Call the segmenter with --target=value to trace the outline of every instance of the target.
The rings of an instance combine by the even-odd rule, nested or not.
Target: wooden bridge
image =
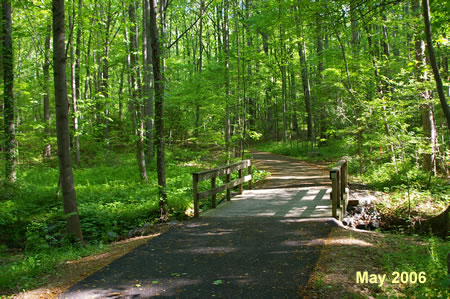
[[[283,156],[264,152],[253,152],[254,160],[245,160],[226,166],[193,174],[195,216],[199,217],[199,200],[210,197],[212,209],[200,214],[204,217],[247,217],[260,216],[290,218],[323,218],[334,217],[341,220],[346,210],[348,197],[347,178],[347,159],[343,158],[329,171],[327,165],[321,164],[314,164]],[[259,169],[271,172],[270,176],[258,184],[255,189],[251,189],[252,169],[252,163],[256,164]],[[211,179],[211,189],[202,192],[198,191],[199,182]],[[216,194],[223,191],[227,192],[223,203],[216,207]],[[216,177],[225,176],[225,183],[217,188],[216,184]],[[238,194],[231,198],[231,189],[238,186]],[[237,179],[231,180],[233,172],[238,172]],[[245,182],[249,182],[247,190],[242,189]]]

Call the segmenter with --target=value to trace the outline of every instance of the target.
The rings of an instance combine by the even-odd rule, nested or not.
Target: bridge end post
[[[226,171],[226,184],[230,183],[231,173],[230,175],[230,171],[228,168]],[[231,190],[228,188],[227,187],[226,193],[226,197],[227,201],[230,201],[231,199]]]
[[[199,207],[198,188],[198,175],[197,173],[193,173],[193,194],[194,212],[194,217],[197,218],[199,217]]]
[[[334,168],[331,170],[330,171],[330,178],[332,181],[331,202],[332,200],[332,217],[337,218],[337,211],[339,195],[338,192],[338,170]]]
[[[239,194],[242,194],[243,192],[243,183],[240,183],[238,186],[239,190]],[[242,177],[242,173],[243,175],[242,169],[239,169],[238,172],[238,178],[241,179]]]
[[[248,183],[248,189],[252,189],[252,181],[253,177],[252,172],[252,162],[253,161],[249,160],[248,173],[249,176],[250,174],[251,178]]]
[[[213,194],[211,199],[212,201],[212,208],[216,208],[216,194]],[[211,178],[211,189],[217,188],[216,187],[216,177],[212,177],[214,178]]]

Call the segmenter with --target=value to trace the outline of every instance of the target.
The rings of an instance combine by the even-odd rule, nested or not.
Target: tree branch
[[[201,13],[199,17],[181,34],[176,38],[174,42],[173,42],[166,48],[169,49],[181,39],[189,30],[193,28],[196,24],[204,15],[204,14],[207,10],[209,6],[214,0],[211,0],[206,6],[202,12]]]

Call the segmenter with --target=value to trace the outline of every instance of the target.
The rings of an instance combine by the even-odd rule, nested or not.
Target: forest
[[[449,75],[449,2],[437,0],[251,0],[2,0],[0,83],[1,160],[0,165],[0,268],[0,296],[31,289],[43,284],[39,277],[60,263],[107,250],[110,243],[127,238],[130,231],[147,223],[153,224],[187,220],[193,216],[192,173],[251,158],[251,150],[262,150],[310,161],[334,162],[344,155],[348,157],[351,183],[382,192],[386,198],[376,206],[386,221],[385,230],[412,234],[417,223],[448,211],[450,190],[447,171],[450,161],[449,135],[450,109],[447,100],[450,94]],[[443,268],[449,244],[428,235],[423,242],[435,247]],[[270,174],[254,168],[254,180],[262,179]],[[207,210],[211,203],[203,201],[200,209]],[[428,295],[439,294],[430,289],[423,291]]]

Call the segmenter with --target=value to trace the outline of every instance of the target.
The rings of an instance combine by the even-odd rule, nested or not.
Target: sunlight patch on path
[[[285,217],[308,218],[327,217],[331,217],[331,203],[329,193],[330,189],[310,188],[286,188],[284,189],[261,189],[244,191],[242,195],[235,196],[231,201],[221,204],[215,209],[211,209],[201,214],[202,217],[240,217],[263,216],[272,217],[270,216]]]

